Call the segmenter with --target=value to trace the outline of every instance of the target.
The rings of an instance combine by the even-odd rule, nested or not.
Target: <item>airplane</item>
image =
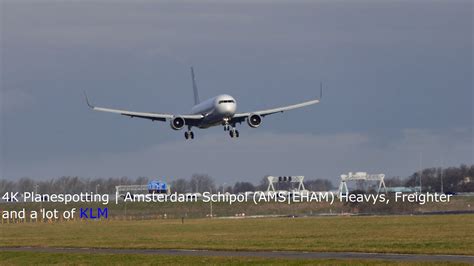
[[[204,129],[215,126],[224,126],[224,131],[228,131],[231,138],[239,138],[239,132],[236,128],[236,123],[240,124],[245,121],[252,128],[256,128],[260,126],[262,122],[262,118],[268,115],[279,113],[319,103],[322,97],[322,83],[320,83],[320,93],[319,98],[314,99],[296,104],[253,112],[237,113],[237,104],[235,99],[231,96],[226,94],[222,94],[204,101],[200,103],[193,67],[191,67],[191,75],[195,106],[192,109],[190,114],[175,114],[144,112],[139,112],[92,106],[85,92],[84,93],[87,105],[93,110],[105,112],[116,113],[133,118],[135,117],[140,118],[163,122],[170,121],[170,125],[173,130],[181,130],[187,126],[187,131],[184,133],[185,139],[194,139],[193,127]]]

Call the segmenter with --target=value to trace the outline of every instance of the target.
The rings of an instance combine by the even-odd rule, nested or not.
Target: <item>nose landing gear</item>
[[[223,121],[224,132],[225,131],[229,131],[230,129],[229,120],[228,118],[224,118]]]
[[[223,123],[224,131],[229,131],[229,134],[231,138],[238,138],[239,136],[239,131],[235,129],[235,124],[234,122],[231,126],[229,123],[229,119],[225,117]]]

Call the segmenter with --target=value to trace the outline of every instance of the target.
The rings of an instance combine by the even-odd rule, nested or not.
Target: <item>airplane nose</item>
[[[226,115],[231,115],[235,113],[235,109],[236,109],[234,104],[226,104],[222,106],[221,112]]]

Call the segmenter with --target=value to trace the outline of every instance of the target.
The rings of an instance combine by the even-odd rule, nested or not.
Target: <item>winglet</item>
[[[84,94],[86,101],[87,105],[91,108],[92,108],[93,110],[94,106],[90,104],[89,100],[85,91],[84,90]]]

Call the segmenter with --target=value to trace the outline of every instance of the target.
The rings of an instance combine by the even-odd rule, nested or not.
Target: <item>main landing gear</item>
[[[188,131],[185,132],[184,135],[187,141],[189,139],[194,139],[194,134],[191,130],[191,126],[190,128],[189,126]]]
[[[232,128],[229,132],[230,137],[233,138],[235,137],[236,138],[240,137],[239,136],[239,131],[234,128]]]

